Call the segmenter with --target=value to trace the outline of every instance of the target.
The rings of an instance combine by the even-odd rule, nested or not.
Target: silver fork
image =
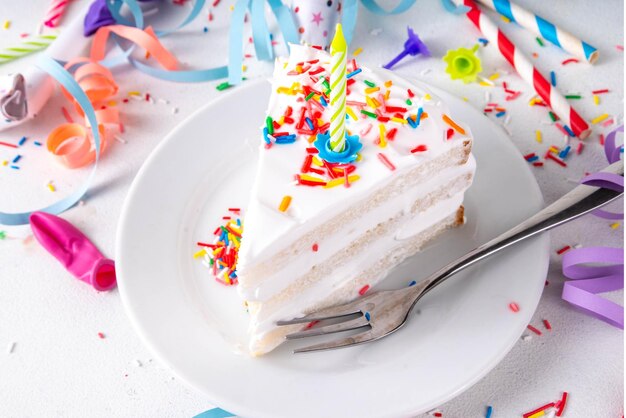
[[[394,332],[406,323],[413,308],[422,297],[437,286],[458,272],[503,249],[584,215],[615,200],[624,193],[616,191],[581,185],[522,223],[445,266],[424,280],[412,286],[396,290],[375,292],[343,305],[329,308],[295,319],[276,322],[280,326],[309,323],[313,321],[332,320],[339,322],[330,325],[315,327],[286,335],[287,340],[304,338],[341,332],[359,330],[357,334],[325,343],[317,344],[294,350],[294,354],[347,347],[366,343],[380,339]],[[620,160],[602,171],[624,176],[624,162]]]

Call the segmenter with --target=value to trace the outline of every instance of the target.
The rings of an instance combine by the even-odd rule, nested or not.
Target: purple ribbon
[[[116,23],[115,19],[112,15],[106,3],[106,0],[95,0],[91,5],[85,17],[83,31],[85,36],[89,36],[96,32],[100,27],[112,25]],[[149,0],[138,0],[141,1],[151,1]]]
[[[624,288],[624,248],[598,247],[589,247],[567,251],[563,257],[563,275],[572,280],[565,282],[562,295],[563,299],[589,314],[614,326],[624,329],[624,307],[601,297],[597,294]],[[606,188],[617,191],[624,191],[624,178],[619,175],[608,173],[600,172],[589,175],[582,179],[581,183],[592,186]],[[623,124],[606,136],[604,149],[607,160],[611,164],[620,159],[621,147],[616,145],[616,136],[618,132],[624,132]],[[623,219],[623,214],[609,212],[602,210],[597,210],[592,214],[607,219]]]
[[[600,293],[624,289],[624,254],[622,248],[600,247],[590,247],[571,250],[563,255],[563,274],[572,280],[566,282],[563,289],[562,298],[595,317],[622,329],[624,328],[624,307],[597,295]],[[596,263],[605,264],[597,267]]]

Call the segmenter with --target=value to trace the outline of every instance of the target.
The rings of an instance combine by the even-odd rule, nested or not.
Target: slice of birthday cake
[[[328,53],[315,48],[293,45],[289,58],[277,60],[263,133],[258,168],[247,211],[237,266],[238,291],[247,304],[250,315],[250,351],[254,356],[267,353],[283,342],[285,335],[302,326],[276,327],[276,321],[298,317],[326,307],[345,303],[359,297],[387,275],[390,270],[448,228],[464,224],[463,197],[473,178],[475,162],[471,154],[472,138],[469,129],[449,114],[446,105],[432,94],[384,70],[376,71],[357,66],[355,60],[348,60],[342,78],[332,77],[337,69]],[[344,141],[333,141],[333,135],[345,128]],[[345,90],[344,97],[333,97],[332,90]],[[337,118],[346,122],[337,128]]]

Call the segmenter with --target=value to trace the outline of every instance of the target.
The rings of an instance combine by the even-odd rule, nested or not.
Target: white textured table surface
[[[65,416],[70,417],[190,417],[213,406],[209,400],[175,378],[142,344],[125,315],[117,290],[100,294],[70,277],[37,243],[27,239],[28,227],[3,227],[8,237],[0,243],[0,416],[15,417]],[[560,397],[562,390],[570,393],[566,417],[620,417],[623,413],[623,331],[580,313],[560,299],[563,280],[560,270],[560,257],[552,252],[548,284],[532,323],[542,329],[541,319],[550,319],[553,330],[519,342],[498,366],[471,389],[439,408],[444,417],[484,417],[486,405],[493,405],[495,417],[514,417]],[[550,144],[562,145],[563,139],[556,129],[541,123],[548,120],[544,109],[528,107],[531,92],[491,45],[480,50],[485,76],[499,71],[513,89],[525,91],[523,98],[505,103],[503,90],[453,82],[446,76],[441,58],[448,49],[473,46],[480,35],[465,18],[446,13],[439,2],[419,0],[416,6],[404,15],[382,19],[362,9],[351,49],[365,48],[359,59],[363,65],[379,66],[398,52],[406,36],[405,25],[411,25],[432,50],[433,59],[407,58],[395,70],[402,75],[420,76],[426,81],[466,98],[479,109],[485,104],[485,90],[493,90],[492,99],[505,104],[511,116],[508,127],[520,152],[543,154]],[[112,256],[120,207],[138,168],[164,135],[198,107],[218,96],[214,83],[182,85],[154,80],[127,68],[114,70],[121,88],[120,97],[133,89],[169,100],[169,104],[131,101],[123,110],[127,144],[115,142],[101,165],[92,191],[82,204],[63,215],[78,226],[108,255]],[[569,56],[552,46],[540,47],[528,32],[512,24],[499,22],[525,52],[538,52],[537,66],[545,72],[556,70],[560,91],[583,94],[576,104],[587,120],[606,112],[623,121],[623,53],[615,47],[623,43],[623,4],[616,0],[599,2],[519,0],[522,4],[572,31],[600,50],[600,61],[594,66],[581,63],[563,66],[559,63]],[[42,149],[29,144],[18,151],[23,155],[19,171],[0,166],[0,211],[26,210],[42,206],[76,188],[87,174],[87,170],[69,171],[54,165]],[[163,41],[182,60],[196,68],[225,64],[230,0],[224,0],[214,11],[215,21],[208,23],[208,12],[183,31]],[[534,171],[548,204],[570,190],[585,171],[597,170],[606,164],[597,137],[608,128],[596,129],[581,155],[569,157],[567,169],[550,163]],[[613,231],[607,221],[587,216],[552,233],[552,250],[571,244],[622,246],[622,226]],[[0,47],[17,43],[22,32],[34,32],[48,0],[0,1],[0,23],[11,21],[9,30],[0,29]],[[62,121],[60,110],[62,99],[57,96],[34,122],[0,133],[0,140],[16,141],[23,135],[43,141],[48,131]],[[249,62],[248,78],[269,75],[271,64]],[[0,67],[0,76],[17,71],[32,60],[27,59]],[[76,0],[63,22],[67,24],[87,3],[83,0]],[[599,107],[593,104],[591,90],[609,88]],[[0,160],[14,158],[14,150],[1,148]],[[544,144],[534,142],[534,129],[543,130]],[[168,2],[169,17],[183,11]],[[58,190],[52,194],[45,186],[52,179]],[[622,291],[609,296],[612,300],[622,300]]]

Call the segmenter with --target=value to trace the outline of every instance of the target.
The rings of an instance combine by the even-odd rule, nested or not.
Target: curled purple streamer
[[[90,36],[94,33],[101,27],[115,24],[116,22],[109,9],[106,3],[106,0],[95,0],[90,6],[84,20],[84,25],[83,32],[85,37]],[[152,1],[150,0],[138,0],[141,1]]]
[[[624,248],[598,247],[589,247],[567,251],[563,257],[563,275],[572,280],[565,282],[563,289],[562,298],[587,313],[616,327],[624,329],[624,308],[616,303],[603,298],[597,294],[624,288]],[[624,191],[624,176],[602,172],[597,172],[589,175],[582,179],[583,184],[619,191]],[[619,160],[621,155],[621,147],[616,145],[616,136],[618,132],[624,132],[623,124],[606,136],[604,149],[607,160],[611,164]],[[592,214],[607,219],[623,219],[623,214],[619,214],[596,209]]]
[[[617,191],[624,191],[624,177],[616,174],[599,172],[588,175],[581,180],[581,183],[592,186],[606,188]],[[621,147],[616,145],[616,136],[618,132],[624,132],[624,127],[623,125],[608,134],[605,140],[604,149],[607,160],[611,164],[619,160],[621,155]],[[606,219],[615,220],[624,218],[623,214],[606,211],[602,209],[598,209],[592,213],[596,216]]]
[[[624,312],[623,307],[613,302],[598,296],[599,293],[623,289],[624,285],[624,254],[622,248],[599,247],[591,247],[567,251],[563,257],[563,274],[572,280],[566,282],[563,289],[562,298],[595,317],[622,329],[624,328]]]

